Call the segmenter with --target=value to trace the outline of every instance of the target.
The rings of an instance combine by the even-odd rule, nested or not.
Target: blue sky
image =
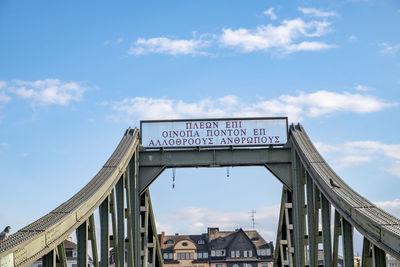
[[[0,2],[0,142],[1,195],[0,227],[11,225],[15,231],[50,211],[73,195],[94,176],[114,150],[127,127],[138,127],[140,119],[200,118],[262,116],[288,116],[290,122],[301,123],[324,156],[339,175],[358,192],[395,215],[400,216],[400,146],[398,118],[400,107],[400,5],[398,1],[166,1],[150,1],[143,3],[128,1],[70,1],[66,2],[42,1],[4,1]],[[208,226],[219,226],[224,229],[251,228],[250,211],[256,209],[256,227],[266,239],[275,241],[277,209],[280,202],[281,185],[264,168],[231,168],[229,178],[226,169],[180,169],[176,171],[176,188],[172,189],[172,171],[167,171],[150,187],[159,230],[169,233],[203,233]]]

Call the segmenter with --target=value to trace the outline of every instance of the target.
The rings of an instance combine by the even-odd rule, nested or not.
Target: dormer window
[[[174,244],[174,241],[170,239],[166,241],[165,240],[165,244]]]
[[[200,244],[205,244],[205,240],[203,239],[199,239],[197,243]]]

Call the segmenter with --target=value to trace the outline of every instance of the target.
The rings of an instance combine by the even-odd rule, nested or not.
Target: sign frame
[[[233,145],[214,145],[206,146],[202,145],[196,146],[158,146],[152,147],[142,146],[146,149],[174,149],[172,150],[181,149],[186,149],[191,148],[189,149],[200,148],[210,148],[214,149],[216,148],[239,147],[243,148],[246,147],[263,147],[284,146],[288,143],[289,135],[288,117],[281,116],[279,117],[246,117],[224,118],[210,118],[188,119],[177,119],[155,120],[140,120],[140,142],[143,146],[142,139],[142,123],[157,123],[162,122],[160,123],[177,122],[196,122],[205,121],[203,122],[210,121],[230,121],[228,120],[235,121],[240,120],[244,121],[253,120],[285,120],[286,124],[286,143],[276,144],[255,144]]]

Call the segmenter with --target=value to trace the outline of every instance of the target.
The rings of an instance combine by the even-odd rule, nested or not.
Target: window
[[[248,252],[248,256],[251,257],[252,257],[252,250],[249,250]]]
[[[251,267],[253,266],[249,263],[243,263],[243,267]]]
[[[216,267],[222,267],[222,264],[216,264]]]
[[[190,259],[194,259],[194,253],[192,251],[190,254]]]
[[[231,256],[232,258],[235,257],[235,251],[232,250],[231,252]],[[234,265],[233,267],[235,267]]]
[[[180,260],[181,258],[181,253],[177,253],[177,259]]]
[[[165,244],[174,244],[174,241],[170,239],[166,241]]]
[[[190,257],[190,253],[188,252],[186,252],[186,256],[185,259],[189,259]]]
[[[261,267],[268,267],[268,264],[263,263],[262,265],[261,263]]]
[[[240,257],[240,251],[238,250],[236,250],[236,257]]]
[[[247,257],[247,250],[244,250],[243,252],[243,256],[246,257]]]
[[[72,250],[66,250],[65,254],[66,252],[66,257],[73,257],[73,253]]]
[[[187,242],[183,242],[182,245],[183,246],[188,246],[188,243]]]
[[[197,253],[197,257],[198,259],[203,258],[203,254],[200,252],[201,253]]]
[[[266,249],[266,255],[270,256],[271,254],[271,249]]]
[[[237,264],[233,264],[232,267],[239,267],[239,265]]]
[[[173,258],[173,253],[169,253],[169,259],[173,259],[174,257]]]
[[[163,255],[164,259],[168,259],[168,253],[164,253]]]
[[[261,255],[261,250],[259,248],[257,251],[257,255]]]
[[[208,252],[203,252],[203,258],[208,258]],[[204,267],[204,266],[203,265],[203,267]]]
[[[261,255],[263,256],[267,255],[266,249],[261,249]]]
[[[72,264],[72,267],[77,267],[77,264]]]
[[[213,256],[214,258],[215,254],[215,250],[211,250],[211,256]]]
[[[205,244],[205,240],[203,239],[199,239],[197,243],[200,244]]]

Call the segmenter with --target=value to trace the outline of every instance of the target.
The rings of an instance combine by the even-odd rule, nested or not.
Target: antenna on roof
[[[228,179],[230,175],[229,171],[229,167],[227,167],[227,175]]]
[[[254,209],[250,212],[248,213],[251,213],[250,218],[251,216],[252,224],[252,228],[254,231],[256,223],[255,222],[255,216],[256,210]]]

